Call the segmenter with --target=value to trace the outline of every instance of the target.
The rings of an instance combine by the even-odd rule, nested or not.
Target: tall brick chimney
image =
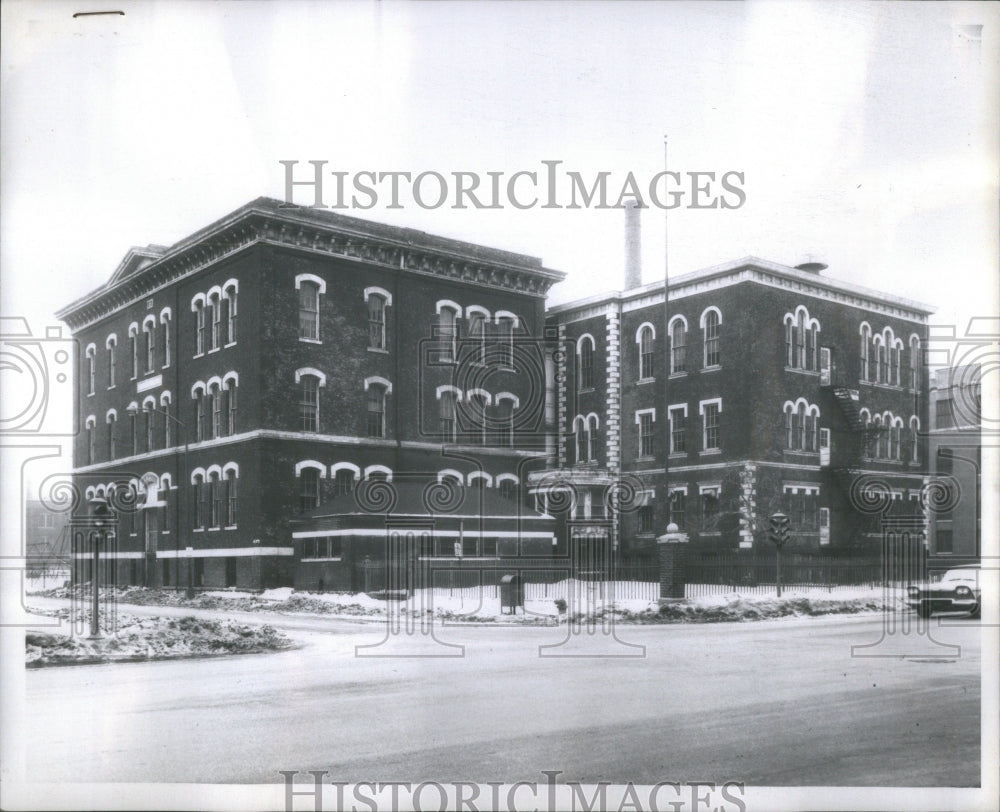
[[[624,205],[625,213],[625,265],[624,290],[630,290],[642,286],[641,251],[640,210],[638,201],[634,198],[630,198]]]

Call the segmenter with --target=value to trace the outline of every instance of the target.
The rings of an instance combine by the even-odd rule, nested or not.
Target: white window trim
[[[708,312],[714,312],[718,317],[718,323],[721,327],[723,323],[723,319],[721,311],[717,306],[712,305],[705,308],[699,319],[699,326],[703,331],[706,327],[706,320]]]
[[[435,314],[439,316],[444,308],[452,311],[455,318],[457,319],[461,317],[463,310],[462,306],[451,300],[443,299],[437,301],[435,307]]]
[[[372,385],[377,385],[384,388],[386,395],[392,395],[392,383],[384,377],[378,376],[370,376],[364,380],[364,391],[367,392]]]
[[[368,480],[373,473],[381,473],[386,474],[387,482],[392,482],[393,476],[392,470],[386,466],[378,464],[374,464],[365,467],[363,474],[364,479]]]
[[[319,471],[319,478],[326,478],[327,474],[327,470],[326,465],[314,460],[309,459],[298,462],[295,466],[295,473],[296,477],[300,476],[303,469],[314,469]]]
[[[518,396],[512,393],[504,391],[504,392],[497,393],[494,399],[496,405],[498,406],[503,402],[508,400],[512,402],[514,411],[515,410],[519,409],[520,402]]]
[[[301,382],[301,378],[305,376],[311,376],[318,379],[318,385],[324,387],[326,386],[326,375],[322,372],[312,367],[304,367],[296,370],[295,373],[295,383],[298,384]]]
[[[465,394],[466,402],[470,402],[471,397],[483,397],[486,406],[493,406],[493,398],[491,394],[485,390],[480,388],[474,388],[466,391]]]
[[[392,306],[392,294],[385,289],[377,286],[372,286],[364,288],[364,301],[366,304],[372,295],[376,295],[382,298],[386,307]]]
[[[705,406],[714,404],[718,406],[718,412],[720,415],[723,411],[722,404],[722,399],[721,397],[715,398],[699,401],[699,415],[703,416],[705,411]]]
[[[721,494],[721,482],[710,482],[706,483],[698,483],[698,491],[699,495],[710,494],[720,496]],[[678,489],[672,489],[672,492]]]
[[[656,333],[655,326],[649,322],[643,322],[637,329],[635,333],[635,343],[641,346],[641,336],[644,329],[649,328],[652,332],[652,340],[656,341]]]
[[[500,473],[495,478],[496,487],[499,487],[501,482],[510,481],[516,485],[520,485],[520,479],[516,475],[509,473]]]
[[[118,338],[116,333],[112,332],[107,336],[105,344],[107,350],[113,346],[117,346],[118,342]]]
[[[355,464],[347,462],[338,462],[330,466],[330,479],[336,479],[338,473],[342,470],[347,470],[353,473],[355,481],[360,481],[362,474],[361,469]]]
[[[498,325],[505,319],[513,322],[512,327],[512,331],[519,329],[521,326],[521,318],[516,314],[510,311],[504,310],[497,310],[494,315],[494,323]]]
[[[584,333],[577,339],[576,346],[576,352],[578,356],[581,354],[582,343],[588,339],[591,345],[591,350],[596,353],[596,342],[594,337],[589,333]]]
[[[440,400],[442,396],[445,392],[449,392],[455,395],[456,403],[462,402],[463,394],[459,388],[453,385],[442,385],[437,387],[435,391],[437,400]]]
[[[116,422],[118,417],[117,412],[114,408],[109,408],[106,414],[106,423],[110,422],[112,417]]]
[[[656,407],[651,408],[642,409],[635,411],[635,424],[640,426],[641,420],[641,416],[645,414],[652,414],[652,422],[656,423]]]
[[[477,305],[470,305],[465,308],[465,319],[470,320],[473,315],[479,315],[483,316],[485,322],[490,322],[492,318],[490,311],[484,307]]]
[[[234,474],[235,478],[239,478],[239,464],[235,462],[231,461],[222,465],[222,473],[224,478],[227,473],[231,472]]]
[[[466,484],[471,487],[474,479],[486,479],[486,487],[493,487],[494,480],[492,476],[486,472],[477,470],[469,473],[466,478]]]
[[[298,290],[301,288],[303,282],[309,282],[315,284],[318,288],[318,292],[320,295],[324,295],[326,291],[326,284],[325,280],[315,274],[303,273],[295,276],[295,289]]]
[[[465,478],[461,472],[455,469],[443,469],[437,472],[437,482],[442,483],[445,478],[449,477],[457,479],[459,483],[464,483]]]
[[[783,494],[802,495],[812,495],[818,497],[820,494],[821,486],[816,484],[808,483],[798,483],[792,482],[782,484],[782,490]]]

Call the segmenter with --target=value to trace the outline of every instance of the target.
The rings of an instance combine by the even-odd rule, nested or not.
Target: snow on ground
[[[392,614],[435,617],[453,622],[503,623],[554,625],[561,622],[613,618],[619,622],[654,623],[741,621],[782,617],[861,613],[905,609],[901,588],[841,587],[800,587],[783,589],[782,598],[758,588],[751,593],[719,592],[719,586],[687,585],[694,596],[661,605],[656,597],[658,585],[643,584],[639,590],[634,582],[603,583],[567,580],[552,585],[528,584],[523,609],[513,615],[502,612],[498,590],[494,587],[416,589],[406,600],[388,600],[362,593],[298,592],[286,587],[258,593],[233,590],[205,591],[188,600],[182,591],[131,587],[115,590],[114,599],[121,604],[188,606],[193,608],[244,611],[266,611],[378,620]],[[53,597],[70,597],[71,590],[62,587],[45,593]]]
[[[205,656],[252,653],[281,650],[293,646],[292,641],[281,632],[268,625],[242,624],[227,620],[222,621],[191,617],[173,618],[148,617],[144,618],[118,614],[116,630],[97,639],[63,633],[26,631],[26,664],[29,668],[56,665],[88,664],[102,662],[124,662]]]

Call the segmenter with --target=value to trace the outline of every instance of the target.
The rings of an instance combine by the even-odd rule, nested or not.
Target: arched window
[[[194,506],[194,529],[204,529],[206,521],[206,498],[204,474],[197,473],[192,476],[192,499]]]
[[[169,448],[172,444],[172,424],[175,420],[171,415],[171,395],[169,391],[164,391],[160,397],[160,407],[163,417],[164,430],[163,435],[164,443],[163,448]]]
[[[910,339],[909,378],[909,387],[914,390],[919,390],[920,386],[920,365],[921,361],[920,344],[919,338],[914,334]]]
[[[594,357],[595,343],[592,336],[586,334],[578,340],[577,349],[577,387],[579,391],[587,390],[594,388]]]
[[[211,385],[210,390],[211,418],[211,437],[216,438],[223,436],[223,409],[221,383],[217,382]]]
[[[704,357],[704,367],[709,368],[719,366],[721,361],[720,350],[720,342],[721,320],[718,310],[710,307],[703,315]]]
[[[671,374],[681,373],[686,371],[686,342],[687,324],[683,317],[679,316],[675,316],[672,320],[670,329],[671,343]]]
[[[115,388],[116,384],[116,362],[117,336],[112,333],[108,338],[106,343],[108,367],[108,389]]]
[[[509,315],[502,315],[498,313],[495,318],[497,327],[497,336],[498,360],[499,366],[512,370],[514,366],[514,355],[513,346],[516,317]]]
[[[385,408],[386,386],[379,384],[370,384],[367,389],[367,436],[371,438],[385,438]]]
[[[225,508],[225,527],[232,528],[237,526],[238,508],[238,495],[237,491],[238,477],[238,473],[227,465],[223,474],[226,493]]]
[[[352,493],[354,489],[355,477],[355,473],[349,469],[339,469],[335,475],[335,494],[340,495],[344,495]]]
[[[87,345],[86,353],[88,376],[88,395],[93,395],[95,392],[95,378],[96,356],[96,348],[94,344]]]
[[[320,381],[314,374],[303,374],[300,379],[300,395],[299,404],[300,430],[307,432],[317,432],[319,428],[319,415],[320,397],[319,393]]]
[[[909,423],[910,433],[910,443],[911,441],[909,460],[913,463],[919,463],[920,456],[919,451],[919,437],[920,427],[919,418],[915,416],[911,416]]]
[[[588,449],[587,455],[589,460],[593,462],[597,460],[597,449],[599,421],[597,415],[591,413],[586,420],[586,433]]]
[[[237,336],[237,312],[238,310],[237,297],[238,292],[235,284],[231,285],[227,285],[224,291],[226,301],[228,314],[226,332],[226,342],[227,346],[236,342]]]
[[[590,462],[590,444],[588,435],[586,418],[578,415],[573,422],[575,446],[576,462]]]
[[[469,393],[466,400],[469,415],[472,440],[485,446],[487,438],[487,413],[488,397],[481,392]]]
[[[202,355],[207,351],[208,328],[207,323],[207,316],[203,299],[196,302],[193,306],[195,311],[196,319],[195,325],[196,331],[196,348],[195,357]]]
[[[653,345],[655,333],[653,328],[650,324],[645,324],[638,330],[637,339],[639,354],[639,376],[641,380],[651,379],[654,374],[654,368]]]
[[[318,469],[313,467],[303,467],[299,473],[299,510],[304,511],[311,510],[320,506],[320,473]]]
[[[509,478],[497,479],[499,479],[498,483],[500,496],[506,499],[514,499],[517,491],[517,484],[516,480]]]
[[[96,418],[92,415],[87,417],[85,423],[87,435],[87,454],[88,464],[94,464],[96,459],[95,454],[96,428]]]
[[[171,332],[171,312],[169,308],[165,308],[160,315],[160,320],[163,326],[164,337],[163,342],[163,368],[170,367],[172,353]]]
[[[154,319],[151,318],[144,321],[142,329],[143,331],[145,368],[145,372],[149,373],[153,372],[155,363],[155,336],[156,324]]]
[[[885,442],[884,433],[881,416],[877,415],[872,418],[872,429],[875,434],[875,459],[881,459],[885,456],[884,452]]]
[[[487,357],[486,337],[487,333],[487,324],[489,317],[489,312],[483,308],[476,306],[466,308],[466,314],[469,326],[469,337],[472,350],[470,354],[471,363],[485,364]]]
[[[438,323],[437,328],[439,343],[439,361],[449,363],[455,360],[457,351],[457,320],[459,311],[457,306],[452,303],[445,304],[438,302]]]
[[[319,325],[319,301],[320,289],[319,285],[312,281],[301,281],[299,285],[299,337],[308,340],[319,340],[320,336]]]
[[[220,476],[218,472],[214,472],[209,475],[209,486],[210,494],[209,498],[210,520],[210,528],[219,528],[221,525],[221,495]]]
[[[902,422],[901,418],[894,418],[890,428],[889,441],[890,446],[888,455],[891,460],[898,461],[902,461],[901,450],[901,444]]]
[[[133,402],[128,408],[129,422],[129,438],[130,450],[132,454],[138,454],[138,405]]]
[[[117,413],[112,409],[107,414],[106,419],[108,430],[108,459],[113,461],[116,457],[116,435]]]
[[[231,435],[235,434],[237,430],[237,393],[238,383],[236,379],[228,377],[224,382],[224,386],[228,403],[227,428],[227,433]]]
[[[870,360],[871,338],[871,330],[867,323],[862,323],[860,330],[860,360],[861,368],[860,381],[870,381]]]
[[[455,392],[450,390],[445,390],[438,393],[439,401],[439,412],[440,430],[442,438],[444,442],[455,442],[456,438],[456,408],[457,396]]]
[[[222,344],[222,305],[220,293],[213,293],[209,300],[211,311],[212,322],[211,339],[211,349],[216,350],[220,348]]]
[[[155,409],[155,401],[147,400],[143,405],[144,428],[145,440],[145,451],[148,452],[155,450],[155,423],[154,419]]]
[[[498,396],[496,409],[497,413],[496,444],[501,447],[513,447],[513,432],[515,401],[512,397],[504,397]]]
[[[381,350],[386,348],[385,321],[385,300],[380,294],[369,294],[367,302],[368,310],[369,348]]]

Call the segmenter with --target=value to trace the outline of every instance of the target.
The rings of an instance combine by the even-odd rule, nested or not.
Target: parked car
[[[981,609],[980,605],[981,593],[979,582],[979,567],[967,566],[946,571],[939,581],[908,587],[906,602],[922,617],[929,617],[935,612],[969,612],[972,617],[979,617]]]

